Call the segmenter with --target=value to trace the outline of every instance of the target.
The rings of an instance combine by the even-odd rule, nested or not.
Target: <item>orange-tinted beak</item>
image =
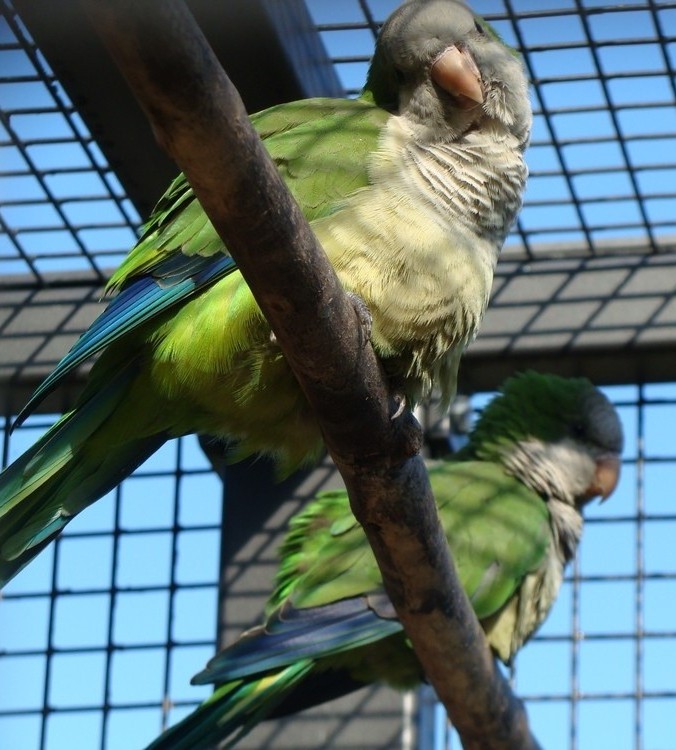
[[[431,71],[432,79],[442,88],[457,99],[461,107],[469,108],[482,103],[484,99],[480,73],[470,53],[465,49],[459,49],[456,45],[451,45],[438,56],[432,65]]]
[[[621,458],[616,454],[608,454],[598,458],[596,464],[596,469],[594,479],[588,488],[585,496],[589,499],[598,496],[604,501],[612,494],[618,484],[621,472]]]

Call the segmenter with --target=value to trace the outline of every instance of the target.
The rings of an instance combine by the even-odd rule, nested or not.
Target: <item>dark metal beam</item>
[[[460,368],[460,388],[465,393],[496,388],[508,375],[527,368],[568,375],[585,375],[598,384],[612,384],[676,380],[676,305],[673,301],[673,280],[676,276],[676,254],[655,255],[634,253],[630,255],[586,260],[548,258],[538,262],[500,262],[496,275],[493,298],[476,342],[471,346]],[[85,274],[69,280],[53,276],[47,289],[37,290],[15,278],[0,285],[0,400],[11,410],[19,409],[38,382],[47,375],[77,337],[103,308],[98,302],[102,289]],[[45,403],[44,410],[58,411],[62,396],[58,393]]]
[[[47,60],[142,217],[146,217],[178,169],[156,143],[146,119],[76,0],[52,0],[46,3],[29,0],[15,0],[15,5],[38,47]],[[250,113],[277,103],[320,95],[341,96],[342,89],[303,0],[189,0],[187,4],[200,24],[220,61],[237,87]]]

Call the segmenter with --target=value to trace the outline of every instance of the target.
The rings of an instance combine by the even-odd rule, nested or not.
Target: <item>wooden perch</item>
[[[346,484],[354,512],[369,536],[388,592],[427,675],[468,750],[529,750],[539,747],[529,731],[524,710],[497,669],[475,615],[461,587],[439,521],[420,450],[422,433],[408,410],[394,421],[390,417],[396,409],[374,352],[332,268],[249,121],[242,102],[185,6],[178,0],[81,0],[82,5],[147,115],[157,139],[186,174],[200,202],[241,269],[318,418],[330,452]]]

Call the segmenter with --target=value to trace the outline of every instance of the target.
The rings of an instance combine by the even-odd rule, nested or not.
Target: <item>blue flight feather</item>
[[[37,389],[15,420],[13,427],[19,426],[41,401],[72,371],[92,356],[123,336],[164,312],[174,304],[183,300],[210,284],[232,273],[238,267],[230,255],[217,258],[194,256],[188,260],[184,256],[180,257],[180,268],[173,257],[153,269],[153,274],[141,277],[122,290],[84,333]]]
[[[243,678],[286,666],[299,660],[324,657],[379,640],[402,630],[402,624],[396,619],[385,619],[372,610],[364,597],[356,597],[321,606],[305,609],[283,608],[275,619],[267,623],[265,627],[256,628],[210,660],[206,668],[192,679],[192,684],[223,683]]]

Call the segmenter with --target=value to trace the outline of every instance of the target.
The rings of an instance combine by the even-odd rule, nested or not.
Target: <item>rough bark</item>
[[[420,429],[408,410],[392,421],[395,406],[377,359],[354,310],[322,250],[251,125],[238,95],[181,0],[80,0],[95,30],[99,33],[146,114],[157,139],[186,174],[208,216],[233,255],[259,303],[320,422],[330,452],[346,483],[355,516],[364,526],[383,573],[385,585],[423,667],[468,750],[527,750],[539,747],[529,731],[524,710],[495,665],[475,615],[461,587],[438,518],[422,458]]]

